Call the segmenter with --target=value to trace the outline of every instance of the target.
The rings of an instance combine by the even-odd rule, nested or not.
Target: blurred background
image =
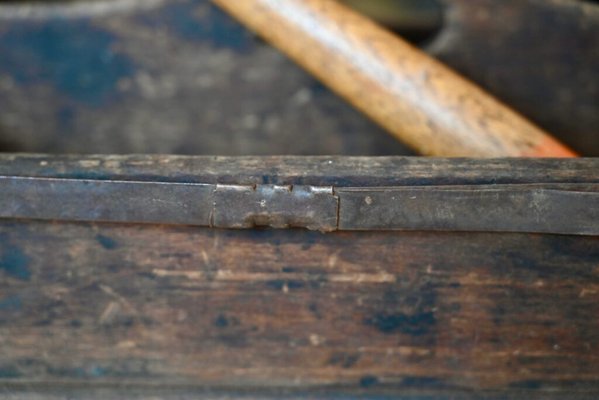
[[[0,151],[66,153],[154,153],[244,155],[288,154],[309,155],[399,155],[411,152],[283,56],[205,0],[140,0],[0,1]],[[585,156],[599,156],[599,6],[595,1],[569,0],[340,0],[380,22],[474,81]]]

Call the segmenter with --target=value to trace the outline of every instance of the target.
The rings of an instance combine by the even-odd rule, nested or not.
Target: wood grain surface
[[[569,157],[576,155],[537,127],[466,80],[411,45],[362,16],[333,0],[249,0],[241,2],[233,0],[213,0],[221,7],[265,38],[394,135],[421,153],[427,155],[490,157],[497,156]]]
[[[375,187],[380,186],[522,184],[549,183],[599,183],[599,158],[552,159],[511,158],[483,159],[450,158],[398,157],[291,156],[237,157],[207,156],[143,155],[61,155],[0,153],[0,175],[47,177],[51,178],[152,181],[191,183],[307,185],[344,187],[351,186]]]
[[[227,230],[189,227],[48,222],[0,219],[0,398],[62,399],[115,397],[172,399],[293,398],[450,399],[459,398],[595,398],[599,392],[599,237],[503,233],[409,232],[340,232],[326,234],[301,230]],[[389,158],[246,158],[237,160],[209,157],[132,156],[128,157],[4,155],[0,163],[0,174],[87,176],[103,179],[118,175],[127,179],[241,181],[309,181],[314,184],[332,180],[350,185],[362,182],[409,184],[465,184],[495,179],[508,182],[598,182],[596,160],[464,160]]]
[[[380,393],[476,391],[598,393],[599,374],[597,316],[599,312],[599,238],[511,234],[405,233],[346,233],[324,234],[298,230],[233,231],[153,226],[122,226],[3,221],[0,225],[0,386],[19,389],[49,384],[164,385],[234,389],[318,390]]]

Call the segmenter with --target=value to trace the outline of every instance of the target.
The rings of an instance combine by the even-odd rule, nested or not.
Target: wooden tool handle
[[[518,114],[442,64],[370,20],[333,0],[212,0],[217,4],[284,52],[327,85],[398,138],[424,155],[486,157],[518,156],[533,157],[575,157],[575,153]]]

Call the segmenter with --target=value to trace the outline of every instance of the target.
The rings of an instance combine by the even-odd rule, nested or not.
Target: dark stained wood
[[[510,234],[406,233],[347,233],[323,234],[298,230],[231,231],[188,228],[7,222],[0,224],[0,360],[1,382],[18,386],[51,382],[115,384],[119,383],[185,385],[224,388],[341,388],[348,391],[397,392],[407,389],[448,391],[462,389],[513,391],[597,391],[599,374],[597,316],[599,312],[599,238]]]
[[[191,227],[46,222],[0,219],[0,397],[45,399],[121,397],[192,398],[383,398],[595,398],[599,391],[599,237],[531,234],[431,232],[339,232],[326,234],[301,230],[226,230]],[[62,157],[5,155],[0,162],[0,174],[90,176],[101,179],[118,175],[130,179],[257,181],[369,182],[408,184],[518,182],[598,182],[597,160],[475,160],[331,158],[187,158],[160,156],[102,157]]]
[[[0,150],[55,153],[120,154],[141,153],[251,155],[285,154],[306,155],[400,155],[411,154],[406,148],[321,85],[271,46],[259,40],[207,0],[116,0],[93,8],[88,0],[71,2],[0,2],[0,111]],[[56,46],[50,49],[44,44],[48,39]]]

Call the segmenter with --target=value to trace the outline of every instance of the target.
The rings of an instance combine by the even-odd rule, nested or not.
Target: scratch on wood
[[[241,282],[246,281],[250,282],[254,281],[265,282],[269,282],[279,280],[290,281],[304,281],[306,282],[325,279],[330,282],[341,283],[391,283],[396,282],[396,275],[384,272],[378,273],[348,273],[328,274],[323,278],[323,274],[297,273],[247,273],[221,269],[211,276],[211,280],[222,281]],[[184,278],[192,280],[208,280],[207,274],[201,271],[153,269],[153,274],[158,277],[167,277]]]
[[[115,301],[110,301],[100,316],[98,321],[100,325],[111,324],[116,318],[121,311],[121,307],[119,303]]]
[[[182,277],[193,280],[196,279],[201,279],[205,277],[204,273],[200,271],[172,271],[168,270],[154,269],[152,273],[159,277]]]
[[[99,286],[100,288],[103,292],[117,300],[121,305],[125,307],[127,311],[132,313],[134,314],[138,314],[137,310],[123,297],[114,291],[113,289],[106,285],[100,284]]]

